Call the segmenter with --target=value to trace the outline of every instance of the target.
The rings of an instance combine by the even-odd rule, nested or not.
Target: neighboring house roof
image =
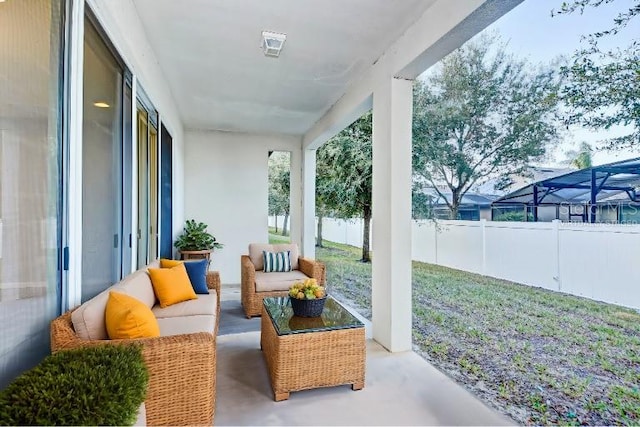
[[[502,197],[494,202],[494,204],[521,204],[534,205],[581,204],[589,202],[591,198],[592,178],[595,185],[596,193],[596,202],[615,201],[627,199],[634,201],[640,201],[640,197],[636,196],[636,188],[640,187],[640,157],[579,170],[538,181],[525,186]]]
[[[561,175],[575,171],[575,169],[529,166],[522,175],[513,174],[508,177],[510,184],[506,187],[502,189],[496,189],[500,184],[504,182],[504,178],[497,178],[490,180],[483,184],[475,187],[464,195],[461,201],[461,206],[477,206],[487,208],[491,206],[494,201],[514,190],[525,186],[533,181],[538,181]],[[434,206],[444,206],[447,204],[436,191],[433,187],[427,185],[425,180],[418,176],[414,176],[414,181],[422,184],[423,188],[422,192],[427,195],[432,197]],[[449,203],[452,199],[450,190],[445,186],[439,186],[438,188]]]
[[[461,206],[476,206],[489,208],[494,200],[495,200],[500,196],[489,194],[481,194],[468,192],[462,197]],[[450,203],[452,199],[452,195],[450,191],[440,190],[443,194],[446,201],[432,188],[425,188],[423,193],[433,198],[433,206],[445,206],[447,201]]]

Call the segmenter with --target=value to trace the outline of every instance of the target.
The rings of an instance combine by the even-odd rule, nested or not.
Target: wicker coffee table
[[[275,400],[279,401],[289,399],[289,392],[315,388],[351,384],[353,390],[361,390],[364,386],[366,346],[364,325],[335,300],[329,296],[326,301],[322,315],[316,318],[305,318],[294,316],[288,297],[265,298],[263,302],[261,326],[261,345],[267,364]]]

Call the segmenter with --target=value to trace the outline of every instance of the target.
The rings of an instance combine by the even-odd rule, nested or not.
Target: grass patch
[[[438,266],[413,262],[413,333],[414,349],[431,363],[469,389],[490,405],[523,424],[601,425],[640,424],[640,315],[633,310]],[[371,264],[360,263],[360,248],[325,242],[325,248],[317,248],[317,258],[326,264],[329,292],[371,319]]]
[[[286,244],[290,243],[290,236],[283,236],[280,229],[277,234],[276,232],[275,234],[275,228],[271,227],[269,227],[269,243],[272,244]]]

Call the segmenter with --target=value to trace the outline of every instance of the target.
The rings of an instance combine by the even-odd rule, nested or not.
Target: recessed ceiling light
[[[262,34],[262,42],[261,47],[263,50],[265,56],[275,57],[279,56],[284,44],[286,38],[286,34],[263,31]]]
[[[104,102],[96,102],[93,104],[95,107],[102,108],[108,108],[111,106],[108,103]]]

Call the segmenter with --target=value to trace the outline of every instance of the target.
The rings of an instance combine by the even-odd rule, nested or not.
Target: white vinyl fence
[[[640,269],[636,264],[640,264],[640,225],[564,223],[557,221],[546,223],[500,222],[484,221],[441,221],[436,224],[431,221],[414,221],[412,232],[412,259],[419,261],[436,264],[529,285],[640,309]],[[362,220],[339,220],[326,218],[323,222],[323,237],[327,240],[357,246],[362,246]]]
[[[357,218],[355,219],[345,220],[329,218],[323,218],[323,228],[322,232],[323,236],[323,240],[350,245],[357,247],[361,247],[363,243],[362,234],[363,236],[363,220]],[[278,231],[280,234],[284,217],[277,216]],[[274,216],[269,216],[268,225],[274,228],[276,220]]]
[[[619,224],[583,224],[554,222],[548,223],[495,222],[487,221],[439,221],[437,227],[431,222],[414,223],[412,238],[412,253],[415,260],[432,263],[534,286],[640,309],[640,270],[634,264],[640,260],[640,226]]]

